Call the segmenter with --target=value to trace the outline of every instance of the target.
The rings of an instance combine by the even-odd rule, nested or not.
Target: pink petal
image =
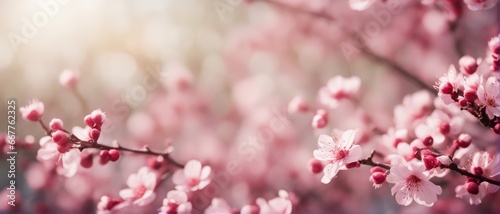
[[[188,178],[199,178],[201,173],[202,166],[200,162],[196,160],[190,160],[190,161],[186,163],[184,170],[185,176]]]
[[[119,192],[120,198],[121,196],[124,200],[128,200],[131,199],[135,197],[135,194],[133,190],[131,189],[124,189]]]
[[[375,1],[376,0],[349,0],[349,4],[351,9],[354,10],[360,11],[365,10],[371,6]]]
[[[320,148],[323,148],[327,150],[333,150],[335,142],[333,141],[332,137],[328,135],[323,134],[319,136],[318,140],[318,144]]]
[[[313,153],[314,158],[318,159],[316,160],[326,161],[333,160],[333,153],[331,152],[326,151],[322,150],[314,150]]]
[[[397,191],[395,197],[397,203],[401,205],[408,206],[413,200],[413,195],[407,190],[409,189],[404,188],[404,189]]]
[[[186,193],[181,191],[176,190],[172,190],[167,193],[167,198],[171,200],[173,200],[180,204],[188,201],[188,197]]]
[[[208,178],[210,176],[211,168],[210,166],[207,166],[203,167],[201,172],[200,179],[200,180],[204,180]]]
[[[356,131],[354,130],[347,130],[342,134],[341,147],[342,148],[350,148],[353,144],[355,139],[356,133]]]
[[[154,200],[156,195],[153,191],[154,190],[147,190],[141,198],[134,201],[134,205],[135,204],[139,206],[143,206],[146,205],[150,203]]]
[[[354,145],[349,151],[349,152],[348,156],[344,159],[345,163],[350,163],[358,161],[362,158],[362,154],[363,152],[361,146],[357,145]]]
[[[179,185],[185,185],[186,179],[184,172],[181,170],[177,170],[174,174],[172,180],[174,184]]]

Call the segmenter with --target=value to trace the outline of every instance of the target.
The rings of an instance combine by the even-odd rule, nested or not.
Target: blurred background
[[[174,147],[173,157],[180,162],[196,159],[213,167],[214,173],[224,171],[227,161],[236,160],[243,169],[222,190],[207,197],[223,197],[235,210],[259,197],[273,198],[280,188],[292,192],[297,196],[298,212],[328,212],[357,213],[444,212],[498,211],[498,193],[487,198],[479,208],[454,197],[453,187],[443,194],[444,199],[431,209],[420,206],[399,207],[391,195],[389,185],[373,190],[367,166],[341,174],[328,185],[320,184],[320,175],[314,175],[306,169],[320,133],[330,134],[333,129],[369,129],[366,124],[370,121],[385,130],[393,125],[393,109],[407,94],[422,90],[432,91],[433,83],[465,54],[475,57],[485,57],[488,40],[498,33],[498,6],[487,11],[475,12],[464,9],[459,20],[453,20],[444,4],[423,5],[418,1],[400,1],[401,12],[393,14],[383,3],[377,3],[365,11],[352,11],[346,1],[258,0],[135,0],[131,1],[67,0],[0,1],[0,86],[1,113],[5,115],[8,99],[16,99],[18,108],[35,98],[45,103],[44,121],[57,117],[63,119],[65,127],[84,126],[83,117],[95,109],[103,109],[110,119],[102,136],[102,143],[108,144],[115,139],[123,145],[139,148],[145,145],[157,150],[164,149],[171,143]],[[117,163],[80,170],[74,178],[59,177],[36,161],[36,149],[27,149],[19,154],[18,165],[21,212],[93,212],[101,195],[118,196],[118,191],[125,187],[126,177],[148,162],[146,157],[126,155]],[[310,127],[313,114],[291,115],[286,111],[289,100],[299,95],[317,109],[317,92],[332,76],[359,76],[363,82],[357,102],[347,102],[331,113],[329,126],[318,131]],[[16,135],[20,139],[32,134],[36,143],[45,134],[37,124],[23,121],[18,114]],[[77,72],[80,77],[76,89],[64,88],[59,82],[59,74],[67,69]],[[168,181],[161,185],[156,201],[144,210],[154,211],[160,206],[163,195],[174,186]],[[495,145],[496,137],[472,124],[470,129],[482,136],[484,147]],[[368,154],[377,138],[365,131],[366,139],[359,139]],[[276,119],[284,124],[268,138],[264,130]],[[264,142],[255,147],[244,147],[256,139]],[[0,178],[2,190],[7,185],[8,179],[3,174]],[[388,19],[379,20],[381,13],[389,14]],[[0,120],[0,127],[7,127],[7,120]],[[410,73],[414,80],[402,74],[402,70]],[[2,171],[9,166],[2,160]]]

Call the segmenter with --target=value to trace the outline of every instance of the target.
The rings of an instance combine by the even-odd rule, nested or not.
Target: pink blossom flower
[[[408,206],[414,199],[416,203],[427,206],[432,206],[437,200],[437,195],[442,193],[441,187],[436,185],[429,181],[430,177],[424,173],[425,167],[422,163],[410,162],[407,163],[404,162],[396,164],[391,167],[390,172],[386,179],[388,183],[395,183],[391,190],[392,195],[394,195],[398,204]]]
[[[21,115],[23,118],[24,119],[29,121],[36,122],[40,120],[44,113],[44,104],[41,102],[35,99],[31,101],[30,102],[27,106],[24,106],[20,108]]]
[[[77,84],[79,80],[80,76],[79,75],[76,71],[67,69],[62,72],[59,77],[59,83],[63,86],[67,88],[74,88]]]
[[[419,91],[413,94],[405,96],[401,105],[397,105],[394,109],[394,121],[396,128],[413,128],[415,124],[421,120],[427,113],[430,108],[432,103],[432,99],[430,95],[427,91]]]
[[[160,209],[160,214],[175,213],[191,213],[192,208],[192,204],[188,201],[188,197],[186,193],[181,191],[176,190],[172,190],[167,193],[167,197],[163,200],[163,204],[161,208]]]
[[[461,78],[459,78],[459,76],[454,66],[450,64],[450,66],[447,73],[443,76],[439,78],[438,85],[439,90],[438,95],[443,101],[446,104],[450,104],[454,102],[454,101],[451,94],[457,92],[457,90],[463,88],[463,82]]]
[[[319,97],[321,104],[325,105],[331,108],[336,108],[339,104],[339,102],[345,99],[350,99],[358,93],[360,87],[361,81],[359,77],[355,77],[345,78],[341,76],[335,76],[329,80],[326,86],[320,89],[319,93]]]
[[[224,199],[218,198],[213,198],[211,204],[207,209],[206,207],[205,213],[210,214],[232,214],[233,212],[232,208],[230,207]]]
[[[41,148],[37,151],[37,158],[41,160],[55,160],[59,167],[57,169],[58,173],[67,177],[71,177],[75,175],[77,171],[79,165],[80,159],[80,150],[71,148],[71,144],[68,144],[68,148],[61,148],[54,142],[50,136],[45,136],[40,139],[39,143]]]
[[[359,11],[365,10],[371,6],[372,4],[376,2],[376,0],[349,0],[349,5],[352,10],[356,10]]]
[[[279,193],[279,197],[277,197],[268,201],[262,198],[258,198],[256,202],[259,205],[261,214],[290,214],[292,210],[292,203],[289,196],[288,192],[284,191],[285,190],[280,190]]]
[[[475,11],[480,10],[484,10],[489,9],[493,7],[497,4],[498,0],[464,0],[464,1],[469,9]]]
[[[498,155],[493,159],[491,155],[487,152],[476,152],[473,157],[470,168],[470,171],[475,173],[479,172],[481,176],[488,177],[494,177],[500,173],[499,163],[500,159]],[[470,194],[466,189],[464,185],[460,185],[455,188],[456,196],[460,198],[464,198],[468,200],[470,204],[480,204],[487,193],[493,193],[498,191],[499,187],[495,185],[491,184],[487,182],[481,182],[479,185],[479,190],[478,194]]]
[[[459,133],[464,123],[464,119],[459,116],[451,117],[447,114],[440,110],[436,110],[427,118],[426,123],[420,124],[415,128],[415,134],[419,139],[423,139],[429,136],[431,136],[435,145],[441,145],[445,140],[446,136],[450,135],[454,135]]]
[[[353,145],[355,139],[356,131],[354,130],[348,130],[343,133],[340,139],[339,136],[335,136],[321,135],[318,140],[319,149],[314,150],[313,154],[315,158],[321,161],[326,161],[327,163],[323,171],[324,175],[321,182],[326,184],[330,182],[335,175],[342,169],[347,169],[345,165],[357,161],[362,158],[362,148],[358,145]]]
[[[210,178],[209,178],[211,170],[210,166],[204,166],[203,168],[201,162],[195,160],[191,160],[185,164],[184,170],[179,170],[174,173],[173,178],[173,182],[177,185],[176,188],[180,190],[193,191],[200,190],[207,186],[210,182]]]
[[[489,77],[485,83],[480,85],[477,91],[477,94],[479,103],[486,106],[486,112],[488,116],[492,119],[496,116],[500,116],[500,80],[496,77],[492,76],[490,77]]]
[[[142,206],[146,205],[153,201],[156,195],[155,196],[154,190],[156,186],[157,178],[156,174],[148,169],[147,167],[143,167],[139,169],[138,174],[131,174],[127,181],[127,185],[129,188],[121,190],[119,194],[124,200],[128,201],[132,201],[132,203],[137,205]]]

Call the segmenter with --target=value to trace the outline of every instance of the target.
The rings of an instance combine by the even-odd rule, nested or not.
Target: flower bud
[[[470,145],[472,141],[472,137],[469,134],[463,133],[461,134],[460,134],[458,138],[457,145],[462,148],[466,148]]]
[[[288,113],[292,114],[302,112],[306,112],[309,110],[309,106],[308,104],[302,97],[298,96],[294,98],[293,98],[288,105]]]
[[[500,123],[497,123],[493,128],[493,130],[496,134],[500,134]]]
[[[65,146],[68,144],[68,137],[66,133],[60,130],[58,130],[52,133],[52,140],[57,144],[60,146],[64,147]]]
[[[308,167],[309,171],[313,173],[313,174],[317,174],[322,172],[323,168],[323,165],[319,160],[315,159],[311,159],[308,163]]]
[[[429,147],[433,145],[433,142],[434,140],[432,136],[428,136],[424,138],[422,142],[425,146]]]
[[[318,109],[316,114],[313,118],[312,125],[315,129],[316,128],[320,129],[326,127],[326,126],[328,123],[328,118],[327,111],[322,109]]]
[[[471,75],[475,73],[478,67],[478,63],[477,62],[473,57],[469,56],[463,56],[459,61],[460,70],[464,73],[468,75]]]
[[[240,213],[243,214],[258,214],[260,213],[260,209],[259,206],[253,205],[244,205],[242,208]]]
[[[384,173],[380,172],[373,172],[375,173],[371,173],[373,174],[371,175],[369,180],[375,184],[379,185],[380,184],[384,183],[386,179],[386,175]]]
[[[102,165],[104,165],[109,162],[110,158],[110,155],[108,150],[103,150],[100,152],[99,159],[99,163]]]
[[[62,120],[57,118],[54,118],[50,121],[49,126],[53,131],[59,130],[62,130],[63,128],[63,122]]]
[[[95,124],[93,120],[91,115],[87,115],[84,117],[84,121],[86,125],[90,127],[94,127]]]
[[[441,84],[440,84],[439,88],[440,92],[442,92],[444,94],[452,94],[453,90],[454,90],[453,85],[449,82],[445,82]]]
[[[380,172],[385,173],[385,170],[382,168],[377,166],[375,167],[374,167],[370,169],[370,173],[372,174],[376,172]]]
[[[100,135],[100,131],[98,129],[94,128],[89,132],[89,137],[95,141],[97,141],[99,139]]]
[[[450,124],[446,122],[444,122],[440,124],[439,126],[439,130],[443,135],[444,133],[444,135],[449,133],[451,129]]]
[[[96,127],[101,127],[104,122],[105,122],[106,118],[106,116],[104,112],[103,113],[100,109],[96,109],[98,110],[94,110],[91,114],[91,117]]]
[[[480,167],[475,167],[473,168],[473,172],[476,176],[477,175],[481,176],[483,173],[483,169]]]
[[[41,102],[37,100],[33,100],[26,106],[24,106],[20,108],[21,115],[23,119],[30,121],[35,122],[39,121],[42,117],[44,113],[44,104]]]
[[[424,164],[427,170],[430,170],[439,166],[440,164],[440,162],[432,155],[426,155],[423,159]]]
[[[470,194],[477,195],[479,192],[479,187],[477,183],[473,182],[466,182],[466,184],[464,186],[468,193],[469,192]]]
[[[110,161],[114,162],[118,160],[120,156],[120,154],[118,150],[114,149],[110,149],[109,152],[109,157]]]
[[[82,153],[82,155],[80,157],[80,165],[85,168],[89,168],[92,167],[93,163],[93,156],[91,154],[87,153]]]
[[[477,95],[476,91],[470,90],[465,90],[464,95],[465,100],[467,100],[467,101],[472,103],[473,102],[477,99]]]
[[[77,84],[79,80],[79,74],[76,72],[72,70],[67,69],[62,72],[59,77],[59,83],[63,86],[67,88],[74,88]]]

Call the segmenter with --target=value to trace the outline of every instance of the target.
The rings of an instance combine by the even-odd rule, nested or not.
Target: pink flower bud
[[[84,117],[84,121],[86,125],[90,127],[94,127],[95,124],[93,120],[91,115],[87,115]]]
[[[463,133],[461,134],[460,134],[458,138],[457,145],[462,148],[466,148],[470,145],[472,141],[472,137],[468,134]]]
[[[460,58],[459,63],[460,69],[464,74],[471,75],[475,73],[478,67],[478,63],[477,62],[473,57],[469,56],[462,56],[464,57]]]
[[[154,170],[158,170],[164,166],[166,166],[166,162],[164,157],[160,156],[156,156],[158,157],[150,157],[147,161],[147,166],[150,168]]]
[[[114,149],[110,149],[109,152],[109,157],[110,161],[114,162],[118,160],[120,156],[120,154],[118,150]]]
[[[375,184],[379,185],[384,183],[386,179],[386,175],[384,173],[380,172],[373,172],[375,173],[371,173],[373,174],[371,175],[369,180]]]
[[[443,82],[445,83],[441,83],[439,87],[440,92],[442,92],[444,94],[452,94],[453,90],[454,90],[453,85],[449,82]]]
[[[317,174],[322,172],[324,166],[323,165],[319,160],[315,159],[310,159],[308,163],[308,167],[309,171],[313,173],[313,174]]]
[[[99,139],[100,135],[100,131],[98,129],[94,128],[89,132],[89,137],[95,141],[97,141]]]
[[[476,91],[470,90],[465,90],[464,93],[464,97],[467,101],[472,103],[473,102],[478,98],[477,95]]]
[[[479,193],[479,187],[477,183],[473,182],[466,182],[466,184],[464,186],[467,191],[471,194],[476,195]]]
[[[500,123],[497,123],[493,128],[493,130],[496,134],[500,134]]]
[[[370,173],[372,174],[376,172],[380,172],[385,173],[385,170],[382,168],[377,166],[375,167],[374,167],[370,169]]]
[[[432,136],[428,136],[424,138],[422,142],[425,146],[429,147],[433,145],[433,142],[434,140]]]
[[[293,113],[306,112],[309,110],[309,106],[307,102],[301,97],[300,96],[296,96],[296,97],[292,99],[288,105],[288,113],[293,114]]]
[[[21,107],[20,110],[22,118],[29,121],[36,122],[40,120],[44,113],[44,104],[41,102],[35,99],[35,100],[30,101],[30,103],[26,106]]]
[[[49,126],[53,131],[62,130],[63,128],[63,122],[62,120],[57,118],[54,118],[50,121]]]
[[[316,128],[320,129],[325,127],[328,123],[328,116],[326,110],[320,109],[318,109],[316,114],[313,118],[312,125],[315,129]]]
[[[440,124],[439,127],[439,131],[443,134],[447,134],[449,133],[451,128],[449,123],[445,122],[444,122]]]
[[[67,69],[62,72],[59,77],[59,83],[63,86],[67,88],[74,88],[77,84],[79,80],[79,74],[76,72],[72,70]]]
[[[432,155],[426,155],[423,159],[424,164],[427,170],[428,170],[438,167],[440,164],[440,162]]]
[[[461,107],[465,107],[468,106],[468,101],[465,99],[460,99],[459,102],[458,102]]]
[[[82,153],[82,155],[80,157],[80,165],[85,168],[89,168],[92,167],[93,163],[93,156],[91,154],[87,153]]]
[[[96,127],[101,127],[104,122],[105,122],[106,118],[106,116],[104,112],[103,112],[99,109],[95,110],[91,113],[91,115],[92,119]]]
[[[473,172],[475,175],[479,175],[480,176],[484,174],[482,173],[484,173],[482,168],[480,167],[475,167],[473,168]]]
[[[52,133],[52,140],[57,144],[60,146],[64,147],[65,146],[68,144],[68,137],[66,133],[60,130],[58,130]]]
[[[103,150],[100,152],[99,159],[99,163],[102,165],[104,165],[109,162],[110,158],[110,154],[109,154],[108,150]]]

